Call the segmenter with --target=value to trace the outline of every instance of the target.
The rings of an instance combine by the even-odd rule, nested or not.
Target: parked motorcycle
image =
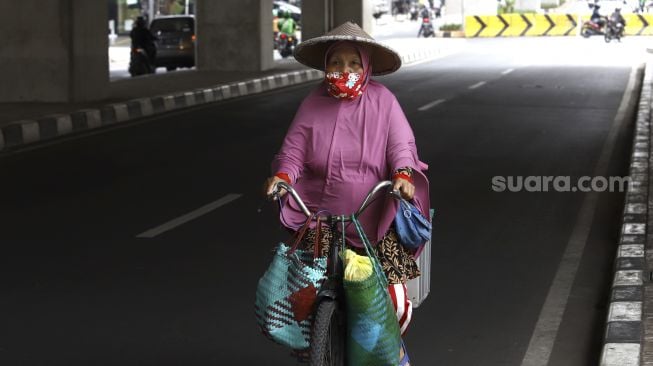
[[[581,34],[584,38],[588,38],[593,35],[605,35],[605,27],[608,21],[604,16],[600,20],[596,21],[589,20],[584,22],[581,29]]]
[[[609,43],[613,38],[620,42],[624,34],[624,27],[622,23],[609,20],[606,26],[605,34],[604,36],[605,42]]]
[[[132,77],[141,75],[154,73],[155,69],[145,49],[141,48],[132,48],[130,56],[130,62],[128,71]]]
[[[426,38],[431,37],[435,37],[435,33],[433,25],[429,17],[425,17],[422,19],[422,23],[419,31],[417,36],[418,38],[422,36]]]
[[[292,55],[294,51],[296,40],[296,38],[292,36],[285,33],[279,33],[279,36],[277,44],[277,49],[282,57],[285,58]]]

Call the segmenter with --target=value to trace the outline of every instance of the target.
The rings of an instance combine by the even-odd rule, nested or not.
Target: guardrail
[[[588,21],[591,15],[563,14],[503,14],[501,15],[477,15],[465,17],[465,34],[466,38],[485,37],[513,37],[536,36],[577,36],[584,21]],[[625,36],[653,35],[653,14],[623,14],[626,21]]]

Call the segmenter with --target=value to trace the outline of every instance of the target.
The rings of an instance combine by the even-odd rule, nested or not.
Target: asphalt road
[[[269,165],[300,102],[314,85],[307,85],[173,113],[0,158],[0,241],[0,365],[292,365],[286,351],[259,334],[253,318],[254,286],[269,262],[275,242],[285,237],[271,204],[259,214],[261,184],[268,173]],[[636,58],[636,42],[605,46],[602,40],[538,39],[538,43],[519,40],[473,40],[463,53],[409,67],[380,79],[396,94],[414,130],[421,158],[430,165],[431,199],[436,210],[430,296],[416,312],[406,340],[414,365],[521,365],[568,244],[581,222],[587,224],[588,234],[568,296],[550,355],[550,365],[592,365],[597,363],[606,312],[606,302],[623,201],[622,193],[599,193],[589,221],[582,205],[588,194],[565,192],[493,192],[491,182],[493,176],[590,176],[595,174]],[[632,126],[629,120],[615,129],[613,151],[608,157],[604,175],[626,175]],[[233,201],[150,239],[136,236],[231,194],[243,195]]]

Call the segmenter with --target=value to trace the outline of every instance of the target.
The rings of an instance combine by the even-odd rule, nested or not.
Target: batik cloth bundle
[[[372,247],[356,217],[352,215],[352,220],[364,244],[367,255],[372,264],[373,270],[371,274],[362,280],[349,280],[345,278],[343,282],[345,293],[347,316],[347,359],[349,365],[364,366],[394,366],[398,365],[399,352],[401,343],[399,327],[391,299],[387,291],[387,281]],[[365,261],[354,261],[360,263]]]
[[[257,322],[262,332],[273,341],[296,350],[303,350],[309,348],[312,322],[312,312],[318,291],[326,277],[326,268],[327,260],[326,256],[318,256],[319,250],[319,232],[316,236],[316,243],[313,251],[298,250],[297,247],[305,233],[312,219],[312,216],[298,232],[294,244],[290,247],[283,243],[279,244],[272,261],[268,269],[259,281],[256,293],[255,308]]]

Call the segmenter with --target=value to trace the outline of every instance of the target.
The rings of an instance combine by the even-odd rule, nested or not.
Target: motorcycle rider
[[[593,9],[592,15],[591,16],[590,21],[598,25],[600,27],[598,28],[603,28],[605,25],[605,20],[603,16],[602,17],[599,11],[600,7],[601,6],[597,3],[596,3],[592,5]]]
[[[620,11],[621,9],[617,7],[614,11],[610,16],[609,21],[612,25],[616,27],[616,28],[619,33],[619,37],[623,36],[623,32],[626,25],[626,22]]]
[[[610,21],[614,22],[616,24],[621,24],[622,28],[626,26],[626,22],[620,11],[621,11],[621,9],[617,7],[614,11],[610,16]]]
[[[291,12],[287,11],[282,13],[283,18],[278,22],[279,30],[279,38],[277,48],[281,54],[284,58],[292,54],[292,48],[297,45],[296,31],[297,25],[295,21],[291,16]],[[282,41],[285,36],[290,42],[287,43]]]
[[[283,19],[279,21],[279,30],[280,32],[292,37],[295,41],[295,36],[297,25],[295,21],[291,16],[290,10],[283,12]]]
[[[417,38],[418,37],[422,36],[427,37],[431,36],[434,31],[433,26],[431,22],[431,15],[429,10],[425,7],[424,8],[420,13],[421,13],[422,23],[418,32]]]
[[[140,48],[144,49],[148,57],[150,64],[153,66],[156,55],[156,46],[154,42],[157,38],[151,33],[143,16],[139,16],[136,20],[134,28],[130,31],[131,45],[132,49],[136,48]]]

